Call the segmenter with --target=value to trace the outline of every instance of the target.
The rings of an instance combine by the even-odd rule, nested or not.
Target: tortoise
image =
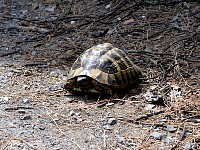
[[[118,91],[125,88],[135,84],[136,82],[140,80],[142,73],[140,68],[134,64],[126,54],[124,50],[119,49],[115,47],[109,43],[103,43],[105,44],[100,44],[92,47],[81,54],[74,63],[71,68],[68,75],[66,84],[65,84],[64,88],[70,92],[79,92],[96,93],[112,95],[114,91]]]

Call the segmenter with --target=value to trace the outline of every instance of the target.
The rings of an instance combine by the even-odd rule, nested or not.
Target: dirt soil
[[[164,1],[159,3],[155,1],[146,1],[138,2],[123,0],[112,1],[108,0],[93,0],[89,1],[77,0],[45,0],[41,1],[33,0],[0,0],[0,7],[0,134],[0,150],[7,150],[65,150],[69,149],[74,150],[78,149],[85,150],[128,150],[132,149],[141,150],[147,149],[151,150],[200,149],[200,7],[199,2]],[[145,78],[143,83],[126,91],[124,96],[119,98],[100,98],[89,95],[77,95],[69,93],[63,89],[70,68],[74,61],[83,51],[95,45],[106,42],[111,43],[115,46],[125,50],[134,63],[141,67]]]

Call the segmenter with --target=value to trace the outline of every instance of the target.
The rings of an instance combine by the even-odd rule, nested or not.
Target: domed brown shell
[[[142,74],[140,68],[134,64],[133,63],[123,50],[117,48],[112,45],[113,44],[107,43],[103,43],[105,44],[100,44],[96,46],[94,46],[82,53],[74,63],[69,73],[68,78],[68,82],[73,79],[79,76],[87,76],[92,78],[92,79],[97,81],[97,83],[101,84],[108,85],[113,89],[121,89],[126,87],[138,81]]]

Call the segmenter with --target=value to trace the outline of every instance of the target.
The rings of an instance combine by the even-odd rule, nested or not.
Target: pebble
[[[76,21],[72,21],[69,23],[73,24],[76,24]]]
[[[26,111],[23,109],[21,109],[16,111],[19,113],[24,114]]]
[[[109,118],[107,122],[107,124],[112,125],[116,124],[117,123],[117,119],[115,118]]]
[[[58,83],[60,84],[56,84],[49,87],[48,88],[49,91],[55,91],[63,89],[62,86],[63,88],[63,84],[61,83],[62,84]]]
[[[92,150],[95,150],[95,148],[96,150],[95,145],[91,144],[89,147],[91,148],[88,149]]]
[[[107,130],[112,130],[111,126],[107,124],[108,125],[103,125],[103,128]]]
[[[20,120],[31,120],[33,118],[29,115],[25,116],[20,116]]]
[[[17,73],[18,73],[18,74],[23,72],[21,68],[16,68],[18,69],[13,69],[12,72]]]
[[[38,53],[36,51],[32,51],[31,54],[32,55],[34,56]]]
[[[22,101],[22,103],[27,104],[31,103],[32,100],[27,98],[23,98]]]
[[[118,137],[118,142],[124,145],[126,144],[126,141],[124,137]]]
[[[76,115],[75,114],[75,112],[73,110],[69,112],[70,116]]]
[[[168,132],[175,132],[177,129],[178,128],[172,125],[168,125],[166,129]]]
[[[177,139],[170,136],[167,136],[165,139],[165,141],[166,143],[175,142],[176,140]]]
[[[107,103],[106,106],[108,107],[114,105],[116,103]]]
[[[13,76],[13,72],[6,72],[4,75],[4,76],[9,77]]]
[[[3,83],[4,84],[8,82],[10,80],[6,79],[8,78],[4,76],[0,76],[0,83]]]
[[[78,112],[74,114],[77,116],[80,116],[80,113]]]
[[[59,77],[60,72],[58,71],[51,71],[50,73],[50,77],[55,77],[55,78]]]
[[[163,137],[162,133],[156,132],[152,132],[154,133],[151,133],[150,137],[152,137],[157,140],[161,140]]]
[[[55,147],[54,146],[53,150],[58,150],[63,149],[59,146]]]
[[[188,142],[182,147],[187,150],[192,150],[193,149],[193,145],[194,145],[192,142]]]
[[[45,126],[41,124],[37,124],[39,125],[34,125],[34,127],[32,128],[37,129],[44,130],[45,128]]]
[[[0,97],[0,104],[7,104],[9,101],[9,97]]]
[[[46,9],[45,10],[49,12],[54,12],[56,8],[57,7],[53,5],[51,6],[46,7]]]
[[[156,106],[153,104],[148,104],[145,106],[145,110],[150,110],[155,108]]]
[[[30,89],[30,85],[25,85],[25,84],[20,87],[24,90]]]

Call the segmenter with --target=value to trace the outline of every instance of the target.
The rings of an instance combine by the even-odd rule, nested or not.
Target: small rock
[[[92,150],[95,150],[95,148],[96,150],[95,145],[91,144],[89,147],[91,148],[88,149]]]
[[[33,118],[29,115],[25,116],[20,116],[20,120],[31,120]]]
[[[165,141],[166,143],[175,142],[176,140],[177,139],[172,137],[168,136],[165,138]]]
[[[150,110],[155,108],[156,106],[153,104],[148,104],[145,106],[145,110]]]
[[[166,129],[168,132],[175,132],[177,129],[178,128],[172,125],[168,125]]]
[[[107,124],[108,125],[103,125],[103,128],[107,130],[112,130],[111,126]]]
[[[194,145],[192,142],[188,142],[182,147],[187,150],[192,150]]]
[[[0,104],[7,104],[9,101],[9,97],[0,97]]]
[[[150,137],[152,137],[157,140],[161,140],[163,136],[162,133],[156,132],[152,132],[154,133],[151,133]]]
[[[44,34],[45,33],[49,32],[50,30],[43,28],[41,28],[40,27],[39,32]]]
[[[57,6],[52,5],[54,6],[48,6],[46,9],[46,11],[51,12],[55,11],[56,7]]]
[[[30,85],[23,85],[20,87],[24,90],[30,89]]]
[[[31,99],[25,98],[23,98],[22,101],[22,103],[27,104],[31,103]]]
[[[13,69],[12,72],[19,74],[23,72],[22,69],[23,68],[16,68],[18,69]]]
[[[81,117],[82,118],[77,118],[77,123],[79,123],[85,120],[85,119]]]
[[[109,118],[107,122],[107,124],[112,125],[116,124],[117,123],[117,119],[115,118]]]
[[[32,51],[31,54],[32,55],[34,56],[38,53],[36,51]]]
[[[78,112],[74,114],[77,116],[80,116],[80,113]]]
[[[8,72],[4,74],[5,76],[10,77],[13,75],[13,72]]]
[[[62,148],[59,146],[55,147],[54,146],[53,150],[60,150]]]
[[[76,21],[72,21],[69,23],[73,24],[76,24]]]
[[[57,63],[57,61],[56,60],[52,60],[51,63],[52,65],[56,65]]]
[[[107,4],[105,8],[108,9],[111,7],[111,4],[108,4],[108,6]]]
[[[44,130],[45,128],[45,126],[41,124],[37,124],[39,125],[34,125],[34,127],[32,128],[37,129]]]
[[[50,103],[48,102],[42,102],[42,105],[46,107],[49,107],[50,105]]]
[[[75,112],[73,110],[69,112],[70,116],[76,115],[75,114]]]
[[[25,112],[25,110],[23,109],[17,110],[18,113],[24,114]]]
[[[106,106],[108,107],[114,105],[116,103],[107,103]]]
[[[118,142],[124,145],[126,144],[126,141],[124,137],[118,137]]]
[[[4,76],[0,76],[0,83],[3,83],[4,84],[8,82],[10,80],[6,79],[8,78]]]
[[[63,89],[62,86],[63,88],[63,84],[56,84],[51,86],[47,89],[50,91],[55,91]]]
[[[55,77],[55,78],[59,77],[59,73],[60,75],[59,71],[55,70],[57,71],[51,71],[50,73],[50,77]]]

